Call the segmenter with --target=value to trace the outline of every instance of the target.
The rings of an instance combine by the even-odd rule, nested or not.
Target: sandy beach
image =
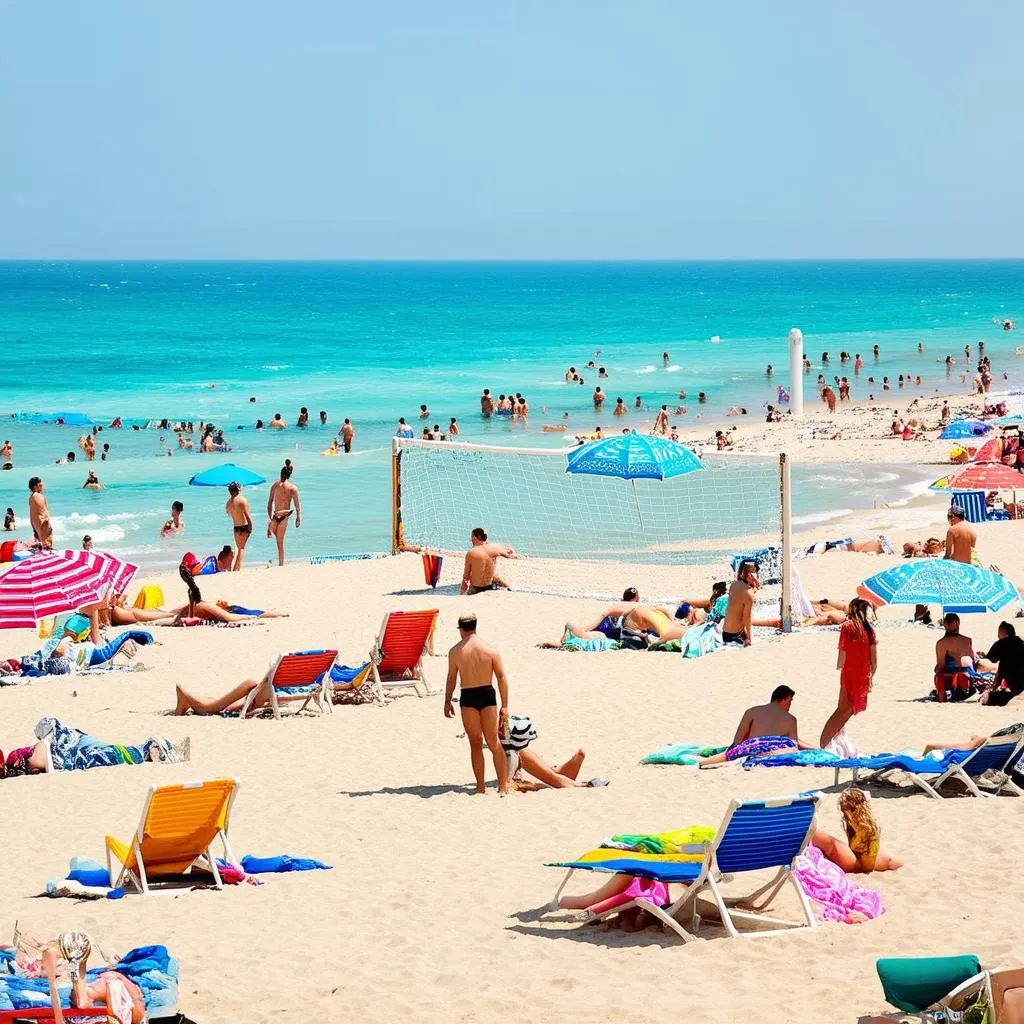
[[[108,950],[164,942],[181,962],[180,1007],[198,1020],[496,1020],[524,1012],[537,1021],[644,1021],[662,1013],[703,1020],[849,1021],[886,1008],[872,965],[879,955],[977,952],[987,966],[1013,965],[1024,959],[1014,926],[1024,905],[1009,877],[1024,810],[1016,799],[932,801],[922,793],[879,790],[874,802],[884,848],[906,859],[901,871],[859,879],[883,894],[887,913],[878,921],[756,941],[730,940],[711,922],[687,945],[653,928],[634,935],[584,924],[571,912],[542,913],[562,876],[544,862],[572,858],[615,831],[659,831],[691,824],[718,824],[729,800],[824,789],[821,826],[842,834],[830,770],[726,767],[713,771],[639,765],[640,758],[667,742],[727,743],[744,708],[763,701],[779,681],[792,685],[801,733],[813,740],[836,700],[835,630],[806,630],[689,662],[669,654],[622,652],[591,654],[538,651],[536,642],[558,638],[564,620],[588,616],[600,602],[531,592],[457,597],[452,558],[437,592],[424,588],[419,558],[403,557],[221,575],[205,583],[211,597],[290,610],[292,617],[235,629],[154,629],[159,645],[140,652],[148,671],[46,679],[4,691],[4,746],[27,742],[37,718],[51,714],[113,742],[136,742],[154,733],[191,741],[191,763],[101,769],[4,781],[8,854],[0,917],[41,936],[84,927]],[[582,775],[610,779],[608,788],[474,797],[467,747],[457,720],[443,719],[441,697],[400,696],[387,706],[343,706],[329,717],[279,721],[168,717],[176,681],[203,695],[218,695],[245,676],[259,676],[277,652],[337,645],[343,663],[361,664],[387,609],[439,608],[437,656],[427,660],[430,680],[441,687],[456,617],[469,608],[479,615],[481,636],[501,650],[509,673],[512,711],[529,714],[539,733],[534,749],[555,763],[582,747],[588,753]],[[76,855],[103,858],[103,835],[129,836],[149,784],[220,776],[242,780],[230,834],[236,854],[313,856],[334,866],[331,871],[265,877],[266,885],[89,903],[31,898]],[[990,732],[1021,717],[1019,709],[915,702],[928,691],[936,630],[906,625],[908,608],[882,609],[878,674],[868,710],[848,730],[862,750],[898,750]],[[569,593],[638,586],[644,596],[702,595],[724,567],[661,568],[523,561],[508,566],[513,587],[541,577]],[[833,552],[798,563],[807,593],[849,598],[860,580],[896,558]],[[978,549],[1015,579],[1024,574],[1018,523],[983,525]],[[994,639],[999,615],[971,616],[963,629],[985,647]],[[28,631],[5,634],[5,654],[34,648]],[[170,599],[182,589],[178,580],[158,577]],[[574,891],[584,891],[594,877],[576,875]],[[934,531],[941,529],[941,505],[933,506]]]

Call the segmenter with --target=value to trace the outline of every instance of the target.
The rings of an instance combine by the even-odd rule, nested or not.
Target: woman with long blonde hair
[[[852,716],[865,710],[877,665],[877,648],[876,633],[869,619],[873,616],[873,609],[867,601],[858,597],[850,602],[846,621],[842,624],[838,647],[837,668],[840,673],[840,692],[837,707],[825,724],[820,739],[820,747],[825,748],[844,727]]]

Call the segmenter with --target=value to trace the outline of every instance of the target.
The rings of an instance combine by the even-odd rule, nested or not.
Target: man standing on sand
[[[475,615],[465,615],[458,618],[460,641],[450,649],[444,706],[445,718],[454,718],[452,699],[456,684],[460,684],[460,705],[461,719],[470,747],[477,794],[486,793],[483,745],[485,740],[491,752],[498,780],[499,795],[504,796],[508,791],[508,777],[506,756],[499,739],[499,731],[505,729],[508,718],[508,684],[501,658],[496,651],[481,642],[476,634],[477,620]],[[501,702],[499,712],[492,678],[496,681]]]
[[[751,561],[741,563],[736,579],[730,586],[726,613],[722,628],[723,643],[750,646],[752,631],[751,619],[756,590],[760,586],[757,575],[757,564]]]
[[[965,514],[962,508],[956,505],[952,505],[946,514],[949,524],[945,540],[945,559],[968,564],[977,564],[976,555],[977,532],[973,526],[965,521]]]
[[[799,739],[797,721],[790,711],[795,692],[783,683],[772,692],[769,704],[749,708],[744,714],[728,749],[724,752],[699,760],[699,767],[704,768],[743,758],[815,748]]]
[[[272,535],[276,540],[278,552],[279,566],[283,566],[285,562],[284,542],[288,521],[294,510],[296,528],[301,527],[301,509],[298,489],[291,481],[292,467],[289,461],[281,468],[279,481],[273,484],[268,495],[267,511],[268,519],[267,534],[268,540]]]
[[[348,455],[351,451],[352,444],[355,434],[355,429],[349,418],[345,418],[340,432],[342,439],[344,451]]]
[[[253,527],[249,503],[245,497],[240,494],[241,488],[239,484],[233,481],[228,486],[229,498],[226,503],[225,510],[233,525],[233,531],[236,548],[232,571],[238,571],[243,567],[245,548]]]
[[[664,436],[668,434],[669,424],[669,415],[667,405],[662,405],[660,410],[657,415],[652,432],[653,434]]]
[[[29,505],[29,518],[35,539],[39,541],[44,549],[52,549],[52,538],[53,532],[47,502],[43,493],[44,485],[42,479],[36,476],[29,479],[28,486],[30,492]]]
[[[486,591],[505,589],[510,589],[508,583],[496,575],[496,561],[499,556],[513,559],[518,557],[514,550],[506,545],[488,542],[486,531],[481,527],[475,527],[471,533],[471,546],[465,557],[463,578],[460,593],[471,595]]]

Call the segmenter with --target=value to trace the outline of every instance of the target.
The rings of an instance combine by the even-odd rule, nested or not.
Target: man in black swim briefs
[[[225,510],[232,522],[236,551],[231,571],[237,571],[241,569],[244,561],[245,548],[252,531],[252,523],[250,507],[248,501],[241,493],[241,487],[238,483],[233,481],[228,486],[229,498],[226,503]]]
[[[449,662],[444,705],[445,718],[454,718],[453,696],[456,685],[461,685],[460,698],[461,719],[469,743],[477,795],[486,793],[483,745],[485,740],[491,752],[498,780],[499,795],[505,796],[508,791],[507,761],[499,739],[499,730],[505,728],[508,718],[508,685],[500,654],[480,641],[476,633],[477,620],[475,615],[463,615],[458,620],[460,640],[449,652]],[[498,692],[496,696],[492,679],[496,681]],[[498,694],[502,700],[498,711]]]

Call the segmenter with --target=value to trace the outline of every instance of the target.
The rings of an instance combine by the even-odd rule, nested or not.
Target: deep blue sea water
[[[389,441],[400,414],[419,427],[418,406],[428,404],[431,424],[457,417],[465,440],[557,447],[562,441],[540,429],[569,413],[569,425],[583,432],[611,424],[610,408],[620,394],[632,410],[626,423],[646,424],[663,401],[675,408],[685,388],[687,415],[673,418],[690,427],[699,411],[709,425],[734,403],[758,412],[788,375],[787,331],[799,325],[816,372],[822,351],[833,354],[828,373],[840,373],[838,351],[863,352],[867,365],[854,386],[854,398],[868,396],[867,376],[921,375],[926,393],[950,386],[942,358],[950,351],[961,360],[951,381],[959,391],[964,345],[984,339],[997,370],[1016,374],[1018,332],[1003,332],[998,322],[1024,313],[1024,261],[970,262],[602,263],[0,263],[0,320],[4,356],[0,414],[80,410],[103,424],[114,418],[211,420],[228,428],[233,460],[273,476],[286,455],[294,460],[306,510],[303,528],[289,533],[294,555],[386,549],[390,522]],[[95,466],[107,490],[83,492],[84,465],[53,465],[82,432],[73,428],[0,420],[2,435],[16,443],[15,471],[0,478],[0,506],[25,512],[28,475],[44,474],[60,540],[75,544],[89,530],[99,544],[149,563],[171,563],[185,546],[203,553],[228,540],[222,493],[187,487],[189,476],[222,457],[162,453],[159,430],[104,432],[96,440],[111,443],[111,458]],[[882,469],[853,482],[825,467],[800,468],[797,452],[795,513],[806,515],[893,497],[904,482]],[[526,394],[533,409],[528,429],[480,420],[478,398],[483,388]],[[356,451],[349,458],[325,459],[319,455],[347,415],[357,425]],[[185,501],[188,533],[171,543],[156,534],[174,498]],[[315,426],[274,434],[250,429],[279,410],[291,424],[305,404]],[[605,413],[595,417],[590,399],[597,373],[583,369],[590,358],[607,368]],[[252,561],[269,558],[270,546],[259,529],[249,547]],[[562,377],[570,363],[583,370],[586,385],[567,385]],[[645,412],[632,413],[635,396],[643,396]],[[259,508],[266,490],[256,489],[249,496]],[[321,408],[330,414],[326,429],[316,419]],[[696,392],[705,391],[709,401],[698,409]]]

